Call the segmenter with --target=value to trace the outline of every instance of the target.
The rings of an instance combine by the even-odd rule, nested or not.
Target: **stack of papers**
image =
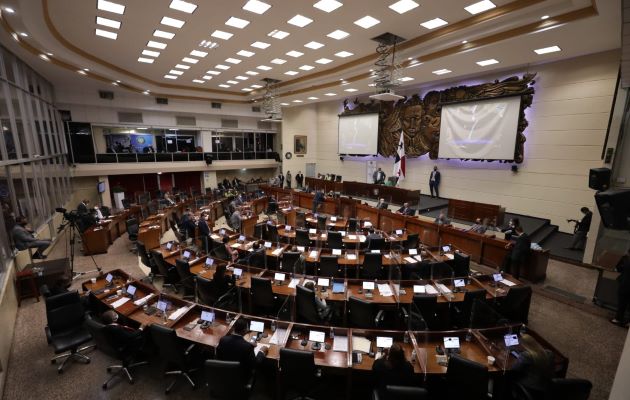
[[[417,255],[413,257],[417,260],[417,261],[422,262],[422,257],[421,255]]]
[[[405,261],[407,261],[409,263],[415,263],[418,261],[412,257],[408,257],[410,256],[406,257],[405,256]]]
[[[452,254],[445,254],[445,257],[450,260],[453,260],[454,259],[454,255]]]
[[[288,286],[290,288],[295,288],[299,283],[301,279],[299,278],[292,278],[291,281]]]
[[[276,256],[280,255],[283,249],[281,248],[279,248],[275,250],[271,253]]]
[[[350,260],[357,260],[357,255],[355,254],[347,254],[347,259]]]
[[[437,292],[436,288],[429,284],[428,284],[426,285],[425,286],[425,290],[427,294],[438,294],[438,290]]]
[[[517,284],[511,281],[506,279],[502,279],[500,282],[505,285],[511,287],[511,286],[515,286]]]
[[[312,250],[310,253],[309,257],[312,258],[317,258],[318,254],[319,253],[315,250]]]
[[[378,288],[379,292],[382,296],[391,296],[394,294],[393,293],[389,284],[385,283],[383,284],[378,284]]]
[[[269,344],[277,345],[283,340],[286,335],[287,330],[285,329],[277,328],[273,335],[272,336],[269,341]]]
[[[443,284],[439,283],[437,283],[436,286],[444,293],[451,293],[451,290]]]
[[[357,236],[355,235],[348,235],[348,239],[352,240],[356,240]]]
[[[152,293],[138,300],[134,301],[134,304],[137,306],[142,306],[147,303],[148,299],[149,300],[156,295]]]
[[[346,336],[335,335],[333,343],[333,351],[343,352],[347,352],[348,350],[348,337]]]
[[[123,297],[116,301],[111,304],[111,306],[115,309],[123,305],[129,301],[130,299],[127,297]]]
[[[171,315],[167,318],[170,320],[176,320],[179,318],[191,308],[193,306],[189,307],[185,306],[183,307],[182,307],[170,314]]]
[[[352,338],[353,352],[357,352],[368,353],[370,352],[371,345],[371,341],[364,337],[357,336],[353,336]]]

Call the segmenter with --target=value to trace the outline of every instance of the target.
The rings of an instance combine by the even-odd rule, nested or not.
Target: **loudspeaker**
[[[630,189],[613,189],[602,192],[595,193],[595,198],[603,224],[606,228],[622,230],[630,229]]]
[[[591,168],[589,175],[589,188],[602,191],[607,190],[610,186],[611,170],[608,168]]]
[[[204,159],[207,165],[211,165],[213,161],[213,157],[212,154],[208,153],[205,153],[204,155]]]

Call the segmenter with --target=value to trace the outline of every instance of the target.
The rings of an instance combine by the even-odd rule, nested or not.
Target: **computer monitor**
[[[257,332],[261,333],[264,332],[264,322],[260,321],[251,321],[250,324],[250,331]]]
[[[393,342],[393,338],[391,337],[383,337],[377,336],[376,341],[376,347],[379,348],[389,348],[392,346]]]

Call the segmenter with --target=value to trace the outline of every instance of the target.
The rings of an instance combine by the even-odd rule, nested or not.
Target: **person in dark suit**
[[[368,249],[370,246],[370,241],[374,239],[382,239],[382,236],[379,234],[375,232],[374,228],[370,228],[366,237],[366,242]]]
[[[296,182],[297,184],[297,188],[302,188],[303,186],[304,177],[300,170],[298,172],[295,177]]]
[[[405,202],[402,207],[398,210],[397,209],[397,213],[410,216],[414,215],[415,211],[414,209],[410,207],[408,202]]]
[[[207,236],[211,235],[210,229],[207,223],[208,215],[204,212],[200,213],[200,218],[198,222],[198,225],[200,237]]]
[[[247,333],[248,329],[247,321],[243,318],[239,318],[234,323],[232,333],[221,338],[216,349],[216,353],[217,359],[224,361],[236,361],[240,362],[241,370],[244,376],[248,378],[252,375],[257,365],[263,361],[268,352],[268,346],[263,347],[258,354],[254,354],[254,345],[245,340],[243,336]]]
[[[430,174],[429,185],[432,199],[434,196],[434,191],[435,193],[435,197],[439,197],[439,186],[441,178],[441,174],[438,170],[437,166],[438,165],[434,166],[433,170]]]
[[[386,178],[386,174],[382,171],[380,167],[373,173],[373,178],[374,184],[383,184]]]
[[[223,185],[225,189],[230,189],[232,187],[229,180],[228,181],[227,177],[223,179]]]
[[[522,227],[515,227],[515,236],[513,235],[514,241],[507,244],[506,247],[512,249],[508,256],[509,258],[509,262],[507,266],[507,271],[517,279],[520,279],[520,274],[522,267],[526,262],[528,260],[531,249],[531,240],[528,234],[523,231]]]
[[[376,205],[376,208],[379,209],[387,209],[388,207],[388,203],[384,201],[386,200],[383,198],[379,198],[379,200]]]
[[[183,229],[187,237],[187,239],[194,238],[195,236],[195,231],[196,227],[194,219],[190,210],[187,210],[184,214],[181,220],[182,229]]]
[[[435,218],[434,222],[438,224],[439,225],[445,225],[443,226],[451,225],[451,223],[444,211],[440,211],[439,215]]]
[[[320,205],[324,202],[325,196],[325,195],[322,189],[321,189],[316,192],[313,201],[312,213],[316,213]]]
[[[512,369],[513,377],[513,381],[518,384],[528,392],[532,399],[543,399],[550,385],[554,375],[553,354],[552,352],[542,347],[533,337],[528,334],[523,334],[519,339],[519,343],[522,347],[525,350],[519,354],[517,360]]]
[[[278,175],[279,187],[281,188],[285,187],[284,186],[285,177],[282,173],[282,172]]]
[[[580,211],[584,214],[581,220],[579,221],[571,219],[567,220],[569,222],[575,222],[576,225],[571,246],[567,249],[576,250],[584,250],[585,244],[586,244],[587,234],[590,229],[591,222],[592,218],[592,212],[586,207],[582,207]]]
[[[383,349],[384,356],[373,362],[372,370],[375,381],[375,388],[378,390],[380,399],[391,400],[395,400],[387,398],[385,390],[387,385],[402,386],[408,386],[413,385],[414,375],[414,369],[411,363],[406,360],[403,348],[398,343],[394,343],[389,349]]]
[[[621,274],[617,277],[618,287],[617,296],[618,294],[618,302],[616,316],[610,321],[613,323],[623,327],[628,327],[628,322],[625,317],[626,311],[630,303],[630,247],[627,252],[618,263],[615,270]]]
[[[118,323],[119,316],[117,312],[111,309],[104,312],[101,316],[101,318],[107,329],[117,341],[123,342],[137,340],[142,338],[142,331],[143,327],[137,329]]]
[[[320,299],[317,295],[317,291],[314,282],[309,281],[304,284],[304,287],[314,292],[315,303],[318,315],[321,320],[329,320],[331,316],[332,311],[330,306],[326,304],[325,299]]]
[[[291,189],[292,185],[292,176],[290,171],[287,171],[286,178],[286,187],[289,189]]]
[[[234,283],[234,276],[226,276],[226,264],[221,263],[217,265],[215,272],[212,279],[213,284],[217,294],[217,298],[221,296],[227,292],[233,287]]]
[[[77,212],[80,214],[87,214],[89,211],[88,204],[89,206],[90,201],[86,199],[84,199],[78,204],[77,208]]]

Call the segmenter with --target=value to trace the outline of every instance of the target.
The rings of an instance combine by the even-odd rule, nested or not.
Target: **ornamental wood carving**
[[[376,112],[380,113],[379,124],[379,134],[378,153],[383,156],[395,156],[401,130],[405,133],[405,152],[407,157],[419,157],[427,153],[431,159],[437,159],[438,153],[441,116],[441,107],[447,103],[489,99],[508,96],[521,95],[521,105],[517,133],[517,140],[513,160],[504,160],[522,163],[524,159],[524,144],[526,139],[523,133],[528,124],[525,114],[525,110],[532,105],[534,90],[533,86],[536,74],[526,74],[520,78],[516,76],[505,79],[473,86],[458,86],[439,91],[430,91],[422,99],[418,93],[395,102],[377,102],[373,100],[367,103],[359,103],[357,99],[351,104],[346,98],[344,102],[344,112],[340,115],[351,115]]]

